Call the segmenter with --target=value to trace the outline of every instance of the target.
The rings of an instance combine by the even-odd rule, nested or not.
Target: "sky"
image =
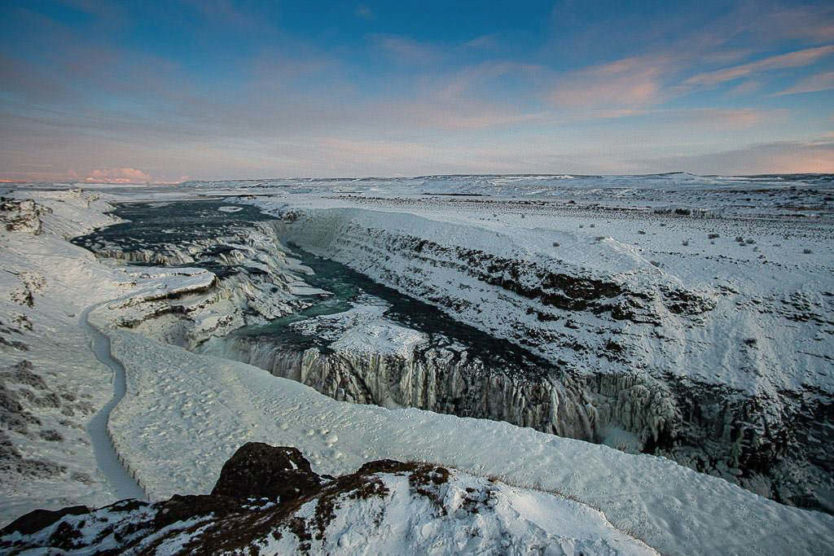
[[[680,171],[704,174],[834,173],[834,2],[742,1],[475,1],[319,2],[204,0],[172,1],[0,0],[0,180],[172,183],[192,179],[396,176],[473,173],[635,174]]]

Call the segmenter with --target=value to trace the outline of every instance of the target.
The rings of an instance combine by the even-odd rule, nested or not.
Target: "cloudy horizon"
[[[0,180],[174,183],[182,180],[436,175],[441,174],[639,174],[681,171],[705,174],[834,173],[834,5],[828,2],[648,2],[626,8],[615,2],[518,2],[505,4],[412,2],[288,3],[221,0],[125,3],[33,0],[4,2],[2,8]]]

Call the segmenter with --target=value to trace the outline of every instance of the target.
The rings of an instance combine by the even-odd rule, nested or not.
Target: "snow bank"
[[[834,517],[780,505],[716,478],[697,473],[662,458],[630,455],[602,446],[564,439],[498,422],[452,417],[412,409],[394,410],[336,402],[296,382],[279,379],[248,365],[197,355],[123,330],[110,331],[114,354],[128,371],[128,394],[112,415],[111,431],[124,441],[124,455],[154,499],[174,493],[206,493],[219,475],[221,465],[243,442],[256,441],[297,447],[309,456],[318,473],[339,474],[353,471],[366,461],[385,458],[434,462],[481,475],[496,475],[511,484],[562,493],[601,510],[615,527],[631,533],[662,552],[673,554],[766,554],[782,552],[815,554],[832,550]]]

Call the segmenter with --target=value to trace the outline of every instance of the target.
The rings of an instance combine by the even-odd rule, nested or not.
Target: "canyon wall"
[[[623,449],[665,455],[696,469],[723,477],[764,495],[797,504],[831,510],[832,457],[825,448],[834,440],[830,425],[832,400],[825,390],[778,390],[769,383],[756,391],[704,380],[702,371],[718,361],[731,362],[753,349],[770,351],[769,345],[728,345],[726,339],[701,348],[706,339],[735,335],[726,316],[735,293],[685,287],[683,282],[608,240],[570,246],[565,259],[542,254],[542,245],[521,246],[515,237],[406,215],[379,214],[359,210],[284,212],[279,221],[250,223],[229,234],[140,247],[89,242],[102,255],[148,264],[191,265],[212,269],[218,280],[200,294],[143,302],[122,325],[185,347],[253,364],[272,373],[302,382],[335,399],[394,407],[414,407],[458,415],[500,420],[568,437],[604,443]],[[329,331],[313,327],[311,336],[328,339],[311,346],[286,345],[272,337],[229,334],[241,326],[262,323],[303,308],[308,302],[296,294],[316,292],[301,281],[308,270],[286,252],[278,238],[338,262],[531,353],[535,363],[514,365],[485,360],[469,347],[432,335],[400,342],[392,349],[357,325]],[[772,360],[759,356],[753,368],[741,366],[735,382],[742,386],[750,376],[771,375]],[[403,328],[382,316],[375,323],[377,331]],[[411,329],[400,338],[423,333]]]

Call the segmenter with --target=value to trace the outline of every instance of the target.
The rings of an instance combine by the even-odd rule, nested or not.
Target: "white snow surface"
[[[332,342],[328,347],[336,351],[363,354],[398,355],[405,358],[409,356],[417,345],[427,342],[426,334],[399,325],[383,317],[386,307],[380,304],[358,304],[349,310],[339,313],[318,316],[289,325],[307,335],[315,335]]]
[[[448,483],[441,487],[439,503],[413,494],[407,475],[379,474],[380,479],[389,492],[383,498],[373,497],[362,499],[341,498],[335,518],[328,524],[322,539],[315,538],[310,541],[311,553],[332,554],[525,554],[532,552],[547,554],[658,554],[644,544],[613,528],[601,512],[575,502],[543,492],[516,488],[463,473],[453,472]],[[258,547],[266,554],[286,554],[299,552],[300,539],[285,527],[279,540],[269,537]],[[302,506],[294,515],[308,519],[314,518],[317,505],[315,500]],[[467,509],[467,503],[475,506],[474,511]]]
[[[419,492],[412,482],[415,473],[403,471],[366,474],[360,487],[324,494],[320,493],[291,510],[271,527],[254,532],[235,553],[245,553],[254,548],[258,554],[504,554],[523,554],[654,555],[658,553],[640,541],[614,528],[598,510],[553,494],[515,487],[453,470],[436,483],[418,478]],[[158,506],[118,504],[80,515],[71,515],[31,535],[13,534],[1,539],[7,542],[21,542],[28,546],[50,546],[50,537],[61,527],[77,531],[75,554],[120,550],[125,554],[174,554],[192,542],[204,541],[206,535],[216,537],[213,528],[232,532],[253,522],[274,520],[275,500],[251,499],[245,507],[250,513],[219,516],[211,514],[187,518],[156,530],[147,528],[164,510]],[[134,543],[127,551],[120,541]]]
[[[112,412],[109,430],[127,467],[140,481],[153,500],[177,494],[209,492],[223,464],[242,443],[253,440],[300,448],[318,473],[349,473],[366,461],[385,458],[434,462],[480,476],[493,475],[512,485],[560,493],[601,512],[616,529],[631,534],[664,554],[821,554],[834,552],[834,516],[781,505],[714,477],[706,476],[659,457],[626,454],[604,446],[561,438],[499,422],[462,418],[412,409],[395,410],[337,402],[295,382],[277,378],[248,365],[195,354],[113,326],[130,306],[113,302],[92,312],[89,319],[110,337],[113,355],[125,365],[128,393]],[[91,354],[76,316],[86,307],[133,293],[147,300],[168,290],[203,284],[207,274],[147,269],[143,275],[107,266],[62,239],[108,221],[99,201],[73,200],[73,194],[34,192],[30,195],[56,209],[46,220],[46,233],[38,236],[2,232],[1,304],[4,318],[24,313],[34,324],[27,352],[2,351],[3,366],[27,358],[56,391],[60,386],[91,401],[87,417],[113,395],[108,372]],[[64,442],[51,442],[28,437],[12,439],[29,454],[65,464],[69,471],[51,480],[5,483],[0,500],[0,515],[4,521],[34,507],[79,504],[101,505],[113,495],[98,472],[78,415],[61,425],[57,412],[39,417],[65,434]],[[765,284],[810,277],[825,288],[831,279],[824,272],[831,258],[797,265],[798,273],[761,277]],[[47,285],[37,290],[33,308],[9,300],[26,272],[39,275]],[[574,253],[592,267],[594,256],[585,237],[560,231],[577,244]],[[569,504],[559,509],[572,515],[570,527],[591,528],[596,521],[586,509],[568,512]],[[616,247],[605,258],[611,263],[639,260],[633,249]],[[713,269],[684,265],[676,279],[701,280]],[[90,481],[72,481],[68,474],[75,469],[92,474]],[[446,213],[432,217],[458,221],[476,217]],[[741,265],[743,280],[754,280],[754,268]],[[481,230],[500,225],[505,235],[508,222],[481,225]],[[520,238],[530,226],[529,220],[513,237]],[[480,232],[470,239],[488,242]]]
[[[600,510],[616,528],[626,531],[665,554],[723,554],[822,553],[834,550],[834,516],[780,505],[720,479],[699,473],[659,457],[626,454],[607,447],[554,436],[500,422],[456,417],[412,409],[393,410],[334,401],[299,383],[275,377],[248,365],[195,354],[121,329],[110,332],[114,354],[128,371],[128,393],[112,414],[111,431],[120,441],[124,458],[154,500],[178,493],[203,493],[209,491],[216,480],[223,462],[242,444],[251,440],[297,447],[308,457],[317,473],[341,474],[353,471],[366,461],[384,458],[433,462],[480,475],[494,475],[510,484],[561,493]]]

